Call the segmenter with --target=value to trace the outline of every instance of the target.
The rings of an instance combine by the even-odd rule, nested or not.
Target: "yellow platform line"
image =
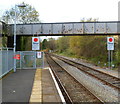
[[[35,75],[34,82],[31,95],[30,98],[30,102],[29,100],[30,103],[35,102],[42,102],[42,81],[41,83],[42,77],[41,78],[42,73],[41,75],[42,71],[41,70],[43,69],[37,69]]]

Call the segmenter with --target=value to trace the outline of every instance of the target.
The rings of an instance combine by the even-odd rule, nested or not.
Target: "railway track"
[[[49,54],[46,54],[46,57],[47,61],[51,68],[55,76],[55,78],[56,78],[61,89],[66,101],[66,103],[71,103],[71,104],[83,102],[85,103],[85,102],[87,103],[88,102],[92,104],[94,103],[95,104],[104,104],[100,99],[93,94],[92,94],[90,90],[89,90],[84,86],[80,83],[72,76],[57,63],[55,62]]]
[[[87,74],[101,81],[105,84],[109,86],[118,90],[119,92],[120,90],[120,78],[115,77],[100,71],[94,69],[90,67],[84,65],[76,62],[72,60],[61,57],[57,55],[51,54],[53,56],[63,61],[68,64],[78,68],[78,69]]]

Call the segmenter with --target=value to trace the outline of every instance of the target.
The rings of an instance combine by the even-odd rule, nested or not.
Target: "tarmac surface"
[[[2,80],[2,100],[3,104],[5,102],[29,102],[30,97],[33,85],[35,73],[37,71],[34,69],[26,69],[22,70],[17,70],[17,72],[10,74],[9,74],[4,78]]]
[[[11,73],[2,78],[2,100],[3,104],[21,104],[25,104],[48,103],[62,103],[61,98],[58,92],[58,88],[56,88],[56,86],[52,76],[50,72],[49,66],[46,61],[46,58],[45,60],[44,69],[20,69],[15,72],[16,73]]]

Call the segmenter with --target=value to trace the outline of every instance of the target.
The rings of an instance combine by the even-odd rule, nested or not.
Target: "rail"
[[[87,74],[101,81],[107,85],[108,85],[120,91],[120,78],[115,77],[100,71],[94,69],[90,67],[84,65],[80,63],[76,62],[72,60],[67,59],[56,55],[50,54],[57,58],[63,61],[68,64],[78,68],[78,69]]]
[[[57,80],[58,79],[60,80],[62,85],[66,91],[68,95],[71,100],[69,103],[74,104],[72,103],[79,102],[89,102],[97,104],[103,104],[105,103],[96,96],[89,90],[79,82],[70,74],[61,66],[57,63],[55,61],[52,57],[49,56],[49,54],[46,54],[46,57],[48,62],[50,66],[54,72],[54,74],[58,76]],[[89,94],[89,98],[88,96]]]

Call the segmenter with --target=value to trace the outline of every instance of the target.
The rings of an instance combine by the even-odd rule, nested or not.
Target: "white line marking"
[[[51,69],[50,67],[49,69],[50,73],[52,77],[56,87],[59,95],[61,99],[63,104],[66,104],[66,102],[63,95],[61,91],[55,78]]]

